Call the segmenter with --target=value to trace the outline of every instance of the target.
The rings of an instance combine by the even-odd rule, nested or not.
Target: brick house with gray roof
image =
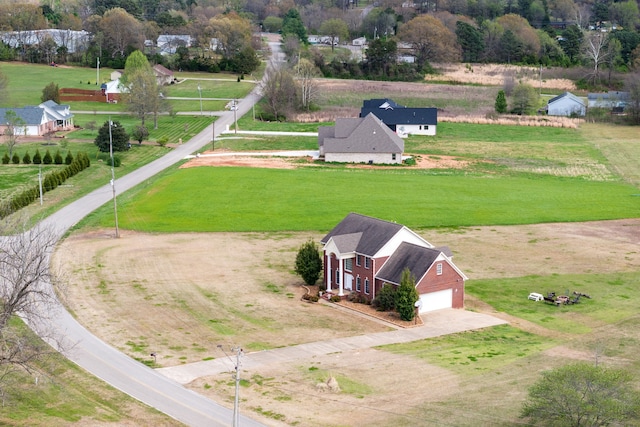
[[[23,136],[43,136],[49,133],[64,130],[69,130],[73,128],[73,114],[71,113],[69,105],[60,105],[53,101],[49,100],[37,106],[27,106],[19,108],[0,108],[0,134],[5,134],[7,127],[7,119],[6,115],[8,111],[13,111],[25,123],[15,129],[16,135]]]
[[[437,248],[403,225],[354,213],[350,213],[322,239],[324,264],[324,284],[327,291],[342,296],[352,292],[362,295],[369,300],[373,300],[385,283],[399,287],[403,270],[407,267],[416,280],[416,288],[420,297],[420,313],[446,308],[464,308],[464,284],[467,278],[453,262],[449,248]]]
[[[334,126],[321,126],[318,130],[318,142],[320,155],[327,162],[385,164],[401,164],[404,147],[404,141],[392,131],[372,113],[363,118],[337,118]]]

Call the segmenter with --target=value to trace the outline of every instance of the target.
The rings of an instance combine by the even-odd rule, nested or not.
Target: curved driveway
[[[68,313],[59,301],[56,306],[43,308],[47,322],[28,325],[46,341],[73,362],[125,393],[189,426],[228,426],[232,424],[232,411],[186,388],[137,361],[130,358],[91,334]],[[118,194],[126,191],[182,160],[188,155],[211,143],[213,128],[209,126],[189,141],[162,157],[115,181],[115,186]],[[84,217],[112,199],[111,185],[107,184],[63,208],[41,222],[43,226],[51,228],[59,239]],[[237,117],[245,115],[260,98],[258,86],[238,104]],[[234,112],[225,112],[216,121],[216,137],[228,126],[233,124]],[[240,420],[241,425],[250,427],[263,425],[241,415]],[[272,45],[273,52],[277,54],[278,46]]]

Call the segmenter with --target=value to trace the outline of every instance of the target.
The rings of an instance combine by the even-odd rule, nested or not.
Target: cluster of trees
[[[59,150],[56,150],[53,157],[48,149],[46,150],[44,155],[41,155],[39,150],[37,148],[32,158],[28,151],[23,155],[22,160],[17,153],[10,154],[6,151],[2,159],[2,164],[20,164],[21,160],[24,165],[32,164],[41,165],[39,164],[49,165],[51,164],[60,165],[64,164],[69,165],[73,162],[73,155],[69,151],[63,160],[63,157]]]

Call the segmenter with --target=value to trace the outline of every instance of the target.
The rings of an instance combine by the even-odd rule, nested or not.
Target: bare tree
[[[13,151],[18,142],[19,135],[26,135],[26,129],[24,120],[16,114],[16,112],[12,110],[7,110],[5,113],[4,118],[6,122],[6,127],[4,133],[9,157],[12,157]]]
[[[599,83],[600,79],[600,65],[606,61],[608,53],[606,48],[607,42],[606,34],[599,32],[593,32],[584,38],[583,53],[587,59],[592,63],[593,68],[590,74],[590,80],[594,83]]]
[[[301,103],[302,108],[309,110],[312,103],[317,100],[319,93],[319,88],[315,77],[320,76],[320,73],[316,66],[307,59],[301,58],[296,67],[296,78],[300,89]]]
[[[49,261],[50,255],[57,241],[57,236],[53,229],[40,225],[28,229],[26,221],[13,215],[0,220],[0,395],[6,396],[12,381],[20,374],[42,375],[43,361],[56,351],[42,341],[37,339],[24,327],[19,318],[32,327],[37,326],[42,337],[53,342],[53,336],[46,333],[46,329],[41,326],[46,325],[50,316],[58,305],[57,298],[50,284],[53,278],[50,269]]]
[[[284,116],[295,107],[296,95],[296,85],[291,71],[283,67],[277,68],[274,66],[269,66],[266,75],[261,84],[261,89],[264,100],[265,98],[267,112],[273,115],[274,120],[278,120],[279,117]]]

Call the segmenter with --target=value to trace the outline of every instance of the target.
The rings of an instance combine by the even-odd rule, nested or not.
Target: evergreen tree
[[[26,152],[22,160],[24,164],[31,164],[31,158],[28,152]]]
[[[508,108],[507,103],[506,96],[504,90],[500,90],[497,95],[495,102],[495,111],[500,114],[502,114],[506,113]]]
[[[6,165],[7,164],[9,164],[11,159],[10,158],[7,152],[6,151],[2,159],[2,163]]]
[[[320,272],[322,271],[322,260],[315,243],[311,240],[309,240],[301,246],[296,257],[295,266],[295,272],[302,277],[307,285],[312,286],[316,283],[320,276]]]
[[[63,163],[63,159],[59,151],[60,150],[57,150],[54,156],[54,164],[58,165],[62,165]]]
[[[129,147],[129,135],[119,121],[111,121],[111,136],[113,151],[126,151]],[[110,146],[109,121],[106,121],[100,129],[97,137],[94,142],[98,147],[101,152],[110,152]]]
[[[291,8],[285,15],[283,19],[282,34],[283,39],[286,35],[291,34],[296,35],[302,44],[308,44],[308,38],[307,31],[303,23],[299,13],[297,9]]]
[[[42,159],[42,163],[46,165],[49,165],[53,163],[53,159],[48,149],[47,149],[43,158]]]
[[[42,160],[41,155],[38,149],[37,148],[33,158],[33,164],[42,164]]]
[[[483,34],[475,27],[463,21],[458,21],[456,24],[456,34],[458,43],[462,49],[462,60],[465,62],[479,62],[485,47]]]
[[[418,300],[420,298],[416,289],[415,278],[411,273],[409,269],[406,267],[402,274],[400,286],[398,288],[395,293],[395,304],[396,310],[399,314],[401,319],[407,321],[413,320],[415,316],[415,304]]]
[[[12,163],[17,165],[18,164],[20,163],[20,159],[17,153],[14,153],[12,159]]]
[[[65,165],[70,165],[73,161],[74,159],[72,154],[70,153],[72,152],[68,152],[65,158]]]

